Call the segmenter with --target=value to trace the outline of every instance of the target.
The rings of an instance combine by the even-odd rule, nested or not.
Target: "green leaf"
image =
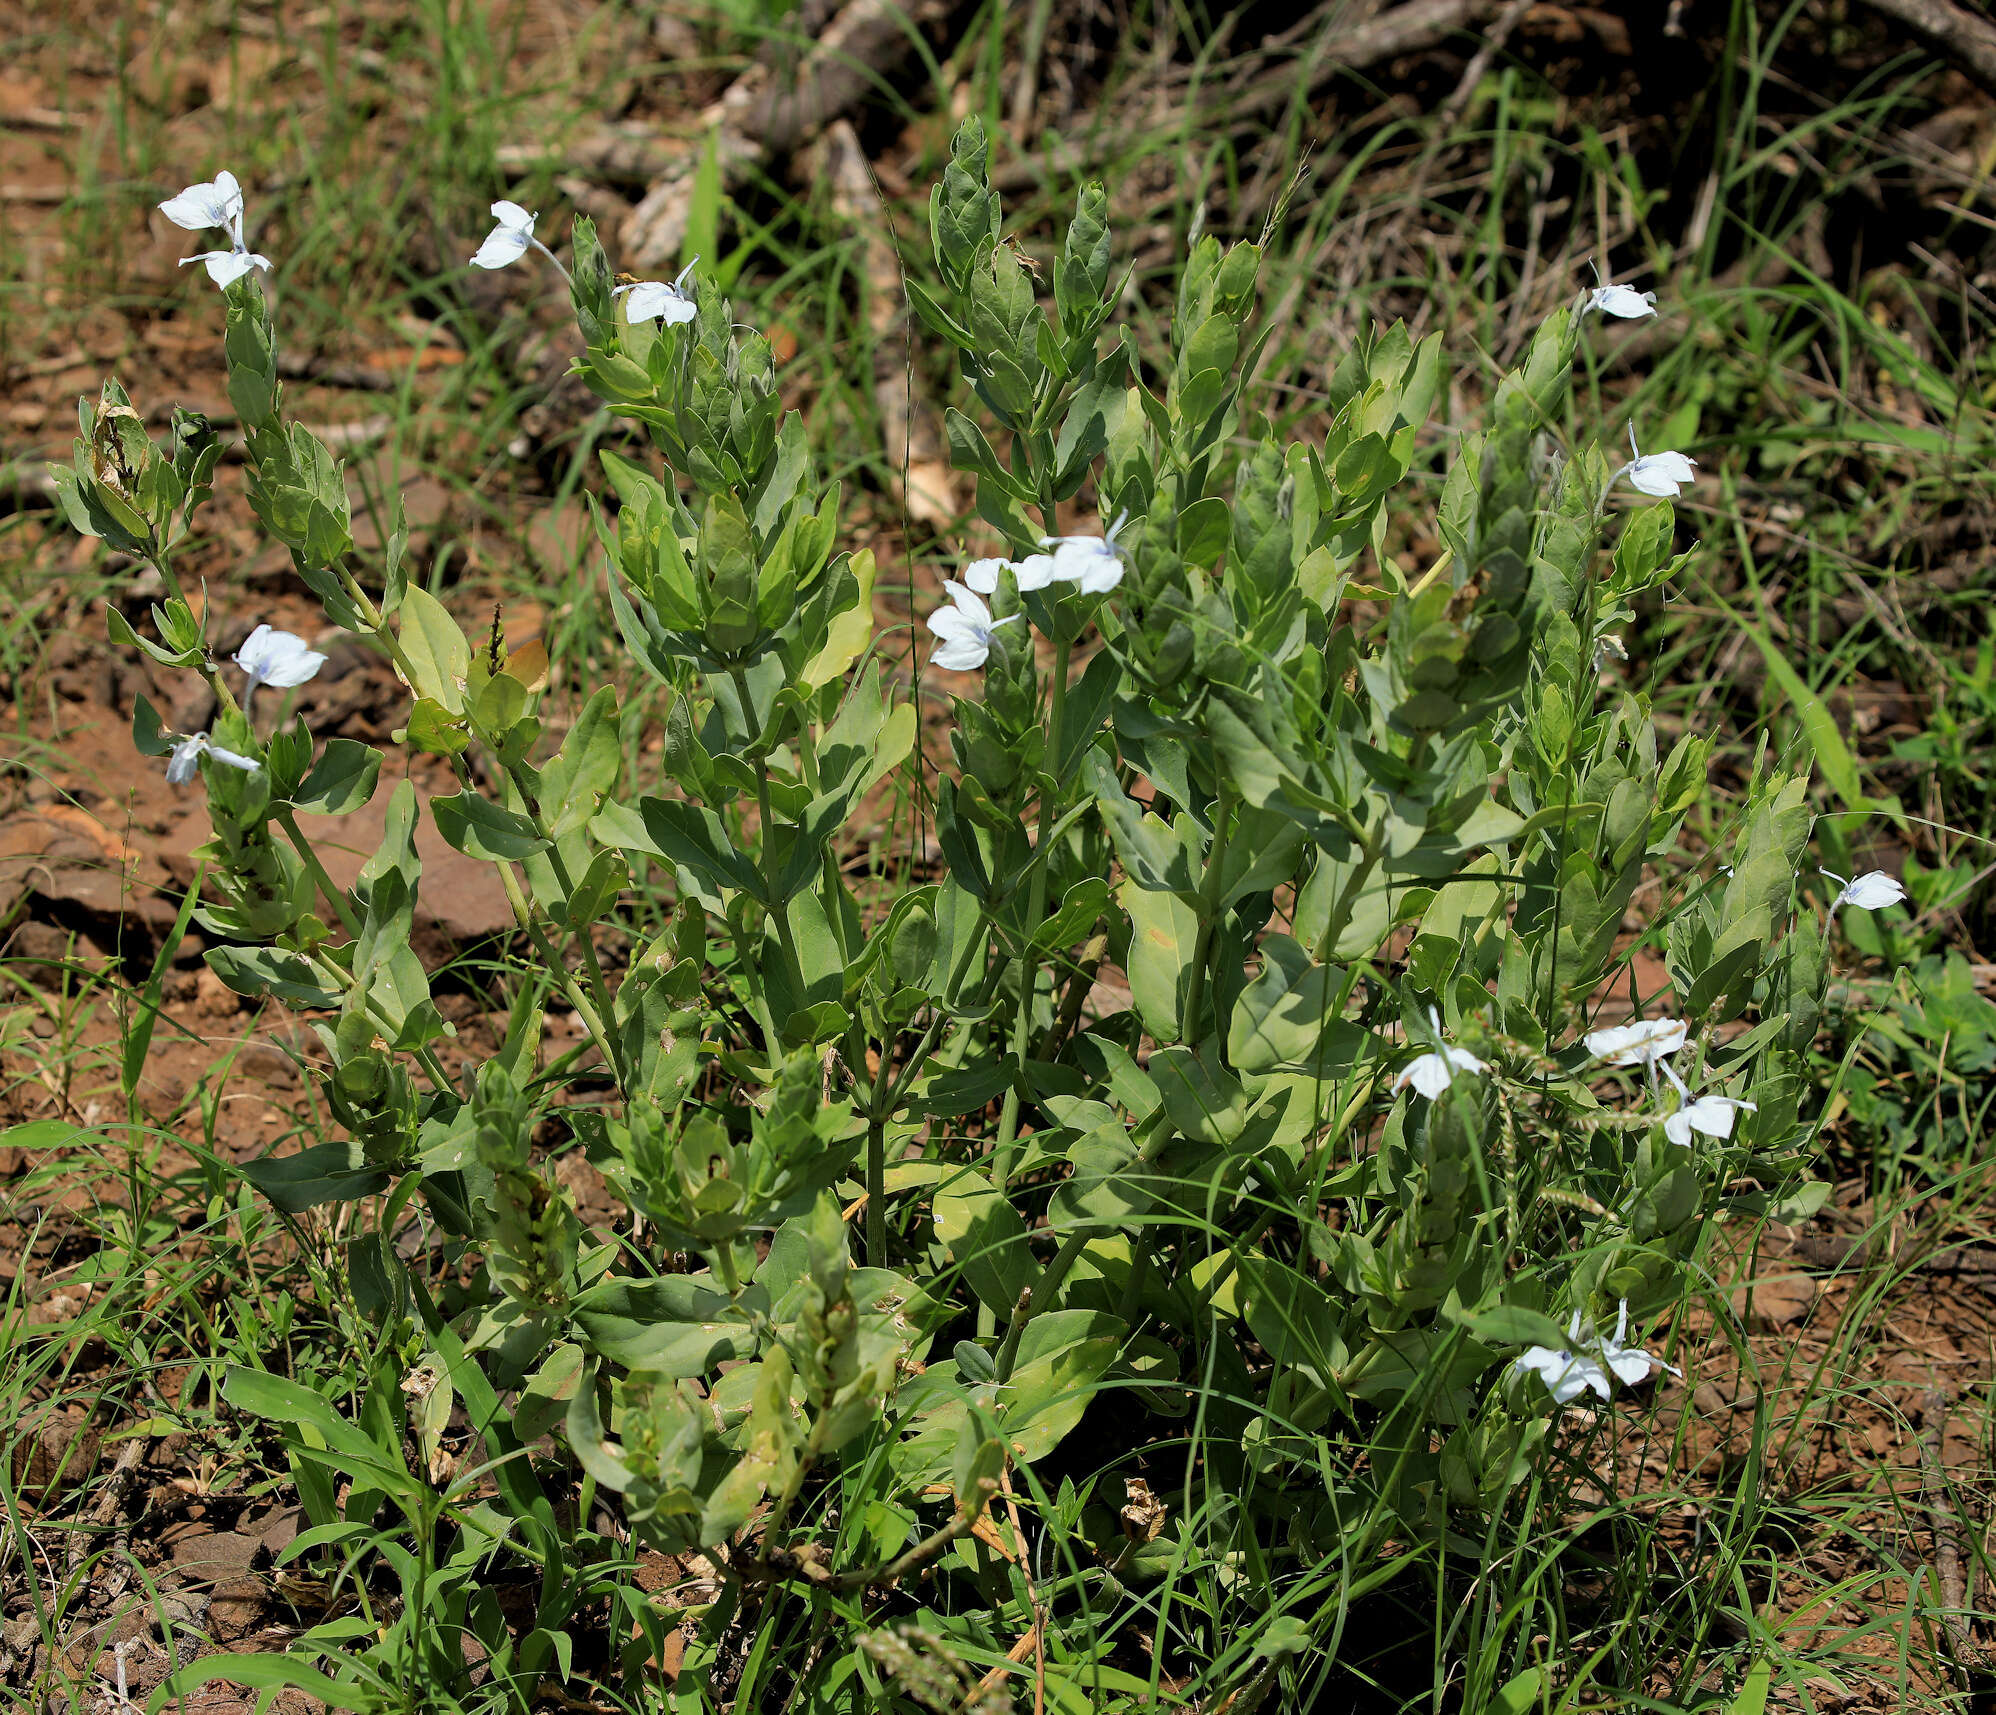
[[[222,1395],[229,1403],[249,1414],[306,1431],[344,1472],[364,1476],[392,1492],[413,1499],[417,1487],[400,1461],[399,1449],[392,1451],[380,1445],[360,1427],[343,1418],[323,1395],[291,1379],[233,1364],[227,1368]]]
[[[295,1006],[329,1008],[339,1006],[343,992],[322,969],[301,955],[279,949],[224,945],[209,948],[203,956],[206,963],[233,993],[250,997],[271,996]]]
[[[711,886],[745,892],[758,899],[764,895],[761,877],[717,815],[706,809],[679,800],[644,798],[637,807],[646,844],[641,847],[627,845],[625,849],[644,849],[688,868]],[[595,821],[606,829],[597,835],[607,843],[620,844],[629,841],[634,832],[627,816],[617,818],[613,827],[600,815]]]
[[[1186,563],[1208,569],[1214,566],[1227,547],[1232,526],[1231,513],[1224,499],[1217,496],[1208,496],[1190,504],[1180,511],[1177,523],[1179,555]]]
[[[166,735],[159,712],[144,694],[140,692],[135,699],[133,722],[134,748],[145,757],[157,757],[169,754],[173,748],[173,741]]]
[[[1358,1028],[1328,1020],[1328,1013],[1345,974],[1337,968],[1316,964],[1293,938],[1278,933],[1267,936],[1262,943],[1263,968],[1237,1000],[1228,1032],[1228,1059],[1243,1073],[1264,1072],[1283,1065],[1306,1065],[1331,1077],[1348,1071],[1362,1036]],[[1339,1050],[1328,1057],[1336,1065],[1324,1065],[1319,1038],[1341,1036]]]
[[[1565,1330],[1552,1318],[1539,1311],[1516,1305],[1500,1304],[1492,1308],[1478,1312],[1458,1311],[1453,1319],[1465,1326],[1481,1340],[1493,1345],[1542,1346],[1558,1349],[1563,1347],[1567,1338]]]
[[[1764,1658],[1754,1662],[1744,1679],[1741,1689],[1728,1707],[1726,1715],[1764,1715],[1770,1690],[1772,1671],[1770,1662]]]
[[[1132,922],[1127,972],[1137,1012],[1150,1034],[1161,1042],[1176,1042],[1181,1036],[1181,1011],[1198,922],[1196,914],[1174,894],[1149,890],[1125,879],[1117,893]]]
[[[1019,1297],[1031,1288],[1039,1274],[1023,1220],[986,1175],[974,1168],[964,1167],[937,1186],[932,1210],[937,1234],[978,1299],[1004,1318],[1014,1315]]]
[[[1045,1456],[1079,1423],[1095,1396],[1096,1385],[1114,1361],[1124,1327],[1120,1320],[1104,1313],[1082,1310],[1061,1310],[1036,1316],[1024,1331],[1002,1414],[1002,1432],[1016,1459],[1028,1463]]]
[[[329,1203],[356,1201],[385,1189],[392,1176],[386,1171],[368,1166],[357,1142],[337,1138],[285,1156],[267,1156],[244,1165],[240,1172],[275,1207],[290,1215]]]
[[[471,649],[456,621],[436,598],[415,584],[406,591],[401,610],[400,642],[414,694],[438,703],[453,716],[465,713],[465,690],[471,662]]]
[[[615,787],[621,764],[617,695],[613,687],[605,685],[590,697],[555,757],[542,766],[535,791],[537,804],[549,837],[556,840],[587,825]]]
[[[807,690],[816,690],[844,675],[873,639],[873,612],[872,599],[877,574],[876,559],[870,548],[853,555],[847,563],[858,587],[858,599],[832,622],[822,649],[803,671],[800,683]]]
[[[470,735],[466,720],[461,716],[453,715],[447,707],[433,698],[423,697],[416,701],[407,724],[398,737],[416,749],[430,754],[461,755],[470,745]]]
[[[648,1280],[616,1278],[603,1281],[576,1298],[572,1310],[575,1324],[590,1349],[613,1362],[675,1378],[704,1375],[720,1362],[752,1356],[756,1348],[751,1312],[758,1302],[766,1312],[766,1294],[755,1288],[756,1301],[732,1302],[711,1275],[680,1275]]]
[[[1233,1143],[1246,1129],[1251,1102],[1241,1082],[1204,1052],[1196,1055],[1186,1047],[1167,1047],[1154,1053],[1147,1068],[1161,1095],[1168,1116],[1179,1133],[1195,1141],[1224,1146]]]
[[[515,861],[548,848],[549,842],[538,833],[530,819],[467,790],[448,798],[433,799],[429,808],[439,832],[452,847],[468,855],[490,861]]]
[[[328,741],[324,754],[308,773],[291,800],[296,811],[321,815],[342,815],[360,808],[370,801],[378,781],[382,758],[372,746],[337,736]]]
[[[221,1679],[253,1691],[277,1691],[293,1687],[333,1709],[374,1712],[384,1707],[385,1690],[365,1683],[334,1680],[296,1656],[277,1653],[212,1655],[180,1668],[163,1680],[146,1704],[150,1715],[206,1685]]]

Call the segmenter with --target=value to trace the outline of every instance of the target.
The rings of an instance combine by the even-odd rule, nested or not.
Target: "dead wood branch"
[[[1940,1618],[1957,1671],[1964,1683],[1974,1657],[1974,1641],[1967,1622],[1967,1592],[1962,1560],[1961,1521],[1950,1499],[1943,1456],[1945,1435],[1951,1401],[1945,1390],[1932,1387],[1921,1396],[1922,1434],[1919,1442],[1924,1496],[1934,1542],[1934,1566],[1941,1608]]]
[[[1864,0],[1871,9],[1909,27],[1956,64],[1986,90],[1996,94],[1996,27],[1953,0]]]
[[[950,528],[960,512],[934,406],[914,395],[915,381],[906,345],[906,301],[901,268],[892,233],[858,137],[848,120],[834,120],[824,136],[822,167],[836,213],[852,225],[862,241],[862,268],[866,284],[866,320],[873,339],[873,391],[882,426],[883,450],[895,484],[911,517],[938,530]]]
[[[907,49],[928,7],[919,0],[910,10],[887,0],[850,0],[819,34],[801,63],[790,74],[764,63],[753,66],[699,116],[679,155],[663,167],[624,223],[621,236],[624,265],[641,274],[657,272],[677,260],[687,229],[697,168],[708,138],[713,138],[723,187],[738,187],[763,162],[785,156],[810,139],[873,88],[882,86]]]
[[[1326,30],[1280,69],[1259,73],[1240,85],[1216,91],[1213,98],[1233,134],[1264,128],[1268,115],[1296,101],[1310,101],[1341,74],[1366,70],[1399,57],[1427,50],[1499,13],[1500,0],[1409,0],[1383,11],[1369,11],[1357,21]],[[1037,186],[1045,177],[1048,160],[1060,174],[1077,174],[1087,169],[1091,161],[1059,136],[1044,138],[1042,154],[1006,162],[992,172],[992,184],[1002,192],[1016,192]],[[1103,133],[1105,147],[1119,144],[1122,134],[1109,127]]]

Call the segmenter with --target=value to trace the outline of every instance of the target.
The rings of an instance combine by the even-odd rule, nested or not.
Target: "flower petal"
[[[1873,870],[1850,881],[1838,896],[1838,903],[1869,911],[1881,909],[1904,901],[1907,897],[1904,887],[1896,878],[1881,870]]]
[[[227,287],[254,269],[270,270],[272,265],[268,257],[243,251],[211,251],[182,259],[181,267],[193,262],[202,262],[211,280],[219,287]]]
[[[193,185],[158,205],[159,210],[174,224],[191,231],[221,228],[238,232],[243,203],[241,190],[232,173],[224,170],[212,181]]]
[[[488,236],[478,250],[469,260],[470,265],[485,269],[497,269],[507,266],[525,254],[530,242],[530,232],[501,224]]]
[[[1016,586],[1022,593],[1045,588],[1055,579],[1055,561],[1051,554],[1035,554],[1013,563]]]
[[[1689,1027],[1682,1021],[1663,1018],[1650,1020],[1636,1020],[1623,1025],[1590,1032],[1583,1039],[1589,1053],[1615,1066],[1631,1066],[1652,1062],[1674,1053],[1684,1045]]]
[[[951,598],[957,611],[971,620],[981,629],[988,630],[991,620],[989,608],[977,593],[963,584],[952,580],[945,580],[944,589]]]

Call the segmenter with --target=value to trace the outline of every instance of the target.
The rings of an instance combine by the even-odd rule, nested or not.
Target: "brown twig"
[[[91,1530],[101,1530],[111,1525],[116,1518],[135,1480],[135,1473],[149,1443],[149,1438],[143,1434],[133,1434],[125,1443],[89,1516],[88,1523]],[[66,1576],[73,1576],[89,1553],[90,1534],[80,1527],[72,1538],[66,1558]]]
[[[1308,102],[1342,74],[1364,70],[1404,55],[1425,51],[1468,29],[1497,10],[1498,0],[1411,0],[1353,23],[1329,27],[1286,67],[1255,76],[1237,88],[1213,91],[1214,106],[1223,110],[1230,134],[1267,130],[1267,115],[1296,101]],[[992,170],[991,183],[1003,193],[1037,187],[1046,177],[1048,160],[1063,175],[1087,171],[1093,158],[1059,137],[1043,138],[1041,153],[1013,159]],[[1118,127],[1103,127],[1100,134],[1102,148],[1119,147],[1127,133]]]
[[[1044,1643],[1044,1619],[1032,1572],[1031,1555],[1023,1530],[1009,1473],[1009,1465],[1000,1470],[1000,1481],[1018,1550],[1020,1570],[1024,1581],[1033,1618],[1029,1633],[1032,1643],[1035,1665],[1034,1698],[1034,1715],[1044,1715],[1046,1681]]]
[[[926,5],[905,8],[888,0],[850,0],[816,37],[802,61],[790,72],[760,62],[743,73],[690,127],[695,137],[657,176],[624,223],[620,236],[625,266],[640,274],[652,273],[677,260],[688,227],[698,166],[711,139],[724,187],[736,187],[766,161],[787,155],[856,103],[869,89],[880,86],[908,48]]]
[[[1934,1538],[1934,1567],[1941,1605],[1940,1618],[1959,1677],[1965,1688],[1975,1644],[1967,1622],[1967,1601],[1961,1543],[1961,1521],[1950,1500],[1943,1459],[1943,1445],[1951,1401],[1945,1390],[1934,1386],[1921,1395],[1923,1430],[1919,1443],[1923,1492]]]
[[[828,127],[823,142],[823,172],[835,211],[852,226],[861,241],[862,269],[866,284],[865,316],[873,339],[873,393],[881,422],[883,449],[897,489],[911,517],[939,531],[953,526],[961,510],[943,448],[942,430],[931,404],[915,395],[914,373],[906,350],[906,298],[901,267],[884,206],[856,132],[842,117]]]
[[[1875,11],[1909,27],[1953,61],[1986,90],[1996,94],[1996,27],[1952,0],[1864,0]]]

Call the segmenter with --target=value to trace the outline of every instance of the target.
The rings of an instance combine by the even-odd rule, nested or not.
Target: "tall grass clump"
[[[109,381],[58,481],[70,521],[161,575],[149,636],[111,614],[117,640],[213,685],[213,728],[178,734],[141,698],[136,745],[206,793],[213,825],[195,917],[222,982],[309,1016],[328,1135],[243,1171],[287,1220],[337,1204],[366,1384],[347,1394],[264,1368],[233,1367],[223,1396],[269,1429],[308,1516],[289,1557],[318,1566],[345,1600],[282,1656],[210,1656],[173,1680],[297,1685],[345,1709],[526,1710],[550,1679],[649,1709],[1303,1708],[1376,1641],[1356,1635],[1375,1595],[1427,1592],[1435,1683],[1464,1708],[1509,1708],[1646,1679],[1568,1598],[1559,1559],[1582,1507],[1608,1535],[1641,1522],[1598,1503],[1612,1420],[1672,1363],[1664,1319],[1698,1289],[1715,1220],[1795,1188],[1822,1118],[1804,1062],[1823,1008],[1836,913],[1891,903],[1875,877],[1855,881],[1825,919],[1797,897],[1812,827],[1806,780],[1765,760],[1696,862],[1679,836],[1706,793],[1706,739],[1661,743],[1643,697],[1604,690],[1599,665],[1641,599],[1683,569],[1672,506],[1690,461],[1565,428],[1576,349],[1649,305],[1610,285],[1549,316],[1446,465],[1426,573],[1406,579],[1379,544],[1411,534],[1417,440],[1443,387],[1439,340],[1378,329],[1337,358],[1322,442],[1283,440],[1242,391],[1256,360],[1261,248],[1202,237],[1183,261],[1165,361],[1151,368],[1111,323],[1121,288],[1105,190],[1084,187],[1050,270],[1050,304],[1007,234],[972,120],[930,202],[936,281],[913,306],[962,373],[947,439],[990,539],[927,621],[957,681],[940,768],[873,630],[873,558],[843,548],[839,496],[778,389],[771,347],[705,279],[620,283],[587,220],[562,264],[512,203],[476,260],[563,269],[585,350],[577,372],[651,452],[601,454],[605,602],[663,733],[635,744],[633,684],[601,685],[556,733],[542,708],[546,671],[409,579],[402,531],[363,566],[339,461],[282,410],[275,331],[229,188],[214,184],[230,398],[245,428],[251,504],[336,627],[378,648],[409,693],[391,751],[274,719],[254,690],[308,679],[318,652],[266,630],[221,663],[174,567],[216,471],[214,432],[184,411],[163,446]],[[503,1046],[482,1061],[460,1053],[412,945],[420,822],[498,871],[514,910]],[[844,861],[871,803],[892,792],[932,801],[933,843],[910,844],[890,899],[856,898]],[[373,798],[392,759],[383,839],[351,888],[332,881],[313,843]],[[578,1147],[630,1214],[585,1228],[548,1158]],[[685,1579],[679,1605],[645,1594],[638,1561],[666,1555]],[[553,1054],[542,1033],[551,1005],[581,1020],[583,1046]],[[1634,942],[1662,959],[1668,995],[1635,990]],[[642,900],[655,933],[613,934]]]

